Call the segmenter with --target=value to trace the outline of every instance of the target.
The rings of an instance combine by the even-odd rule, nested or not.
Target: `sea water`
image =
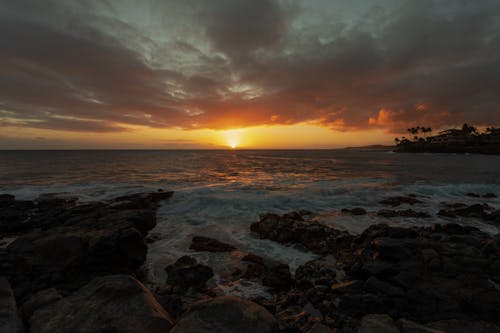
[[[182,255],[189,254],[214,268],[217,273],[216,279],[223,279],[245,251],[266,256],[288,263],[292,269],[313,258],[313,254],[298,248],[286,246],[253,237],[249,229],[251,223],[257,221],[262,213],[271,212],[280,214],[303,209],[314,212],[315,220],[358,234],[375,222],[403,226],[419,226],[437,223],[455,222],[475,226],[489,233],[499,233],[498,228],[474,219],[447,219],[436,216],[443,202],[486,203],[500,209],[500,198],[473,198],[465,195],[470,192],[479,194],[494,193],[500,196],[500,156],[437,154],[398,154],[388,151],[342,150],[267,150],[87,151],[0,151],[0,193],[10,193],[21,199],[32,199],[43,193],[56,193],[60,196],[77,196],[82,201],[100,200],[126,194],[162,189],[175,191],[175,195],[158,209],[158,224],[152,232],[159,239],[150,245],[147,262],[148,278],[152,283],[161,283],[165,278],[164,268]],[[429,213],[433,218],[382,218],[374,213],[384,207],[378,202],[388,196],[415,194],[425,203],[413,207],[404,205],[396,209],[412,209]],[[196,253],[188,249],[193,235],[210,236],[234,245],[241,251],[228,254]],[[364,207],[370,214],[355,217],[340,213],[341,208]],[[247,293],[253,290],[250,286]]]

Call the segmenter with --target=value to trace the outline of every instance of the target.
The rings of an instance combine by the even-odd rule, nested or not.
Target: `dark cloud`
[[[205,26],[207,37],[212,41],[216,48],[224,52],[231,54],[243,52],[251,52],[263,48],[269,48],[276,47],[282,40],[287,33],[292,18],[296,10],[295,6],[286,3],[282,1],[270,0],[255,0],[251,1],[239,0],[214,0],[206,3],[206,7],[200,13],[202,21]]]
[[[101,132],[126,130],[127,125],[191,128],[225,128],[264,124],[288,124],[311,121],[340,131],[380,127],[395,131],[414,124],[437,126],[458,124],[465,121],[481,125],[500,125],[499,101],[500,97],[500,2],[487,0],[454,2],[429,0],[388,3],[375,9],[365,7],[363,16],[346,18],[323,15],[319,18],[308,11],[307,2],[259,0],[251,1],[237,0],[144,2],[131,8],[118,1],[82,6],[79,2],[42,2],[24,0],[0,4],[0,126],[15,126]]]

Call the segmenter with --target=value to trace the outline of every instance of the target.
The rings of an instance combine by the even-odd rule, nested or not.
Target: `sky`
[[[348,0],[147,0],[55,1],[18,0],[0,2],[0,149],[40,149],[153,148],[157,149],[240,148],[330,148],[376,144],[390,144],[410,126],[429,126],[436,130],[457,126],[465,122],[478,126],[499,126],[500,120],[500,1],[496,0]]]

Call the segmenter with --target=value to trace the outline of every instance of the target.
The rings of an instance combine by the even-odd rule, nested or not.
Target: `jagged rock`
[[[8,281],[4,276],[0,276],[0,332],[11,333],[20,333],[24,332],[24,326],[19,314],[13,292]]]
[[[236,249],[235,247],[229,244],[224,243],[212,238],[201,236],[195,236],[192,238],[192,242],[190,246],[190,249],[197,251],[220,252],[230,252]]]
[[[207,281],[214,276],[214,274],[211,268],[205,265],[198,263],[195,258],[188,256],[184,256],[180,258],[173,264],[166,267],[167,277],[167,283],[173,286],[181,292],[184,292],[191,288],[194,290],[200,290],[205,289]]]
[[[275,333],[279,332],[277,323],[274,317],[264,308],[252,302],[235,297],[225,296],[199,302],[192,306],[186,314],[184,314],[169,333],[206,333],[211,332],[242,333]]]
[[[26,296],[41,290],[53,287],[69,292],[75,290],[97,276],[108,274],[133,273],[142,265],[146,257],[147,248],[144,238],[148,231],[156,225],[156,208],[158,201],[172,195],[167,192],[157,192],[131,195],[126,197],[127,202],[138,202],[133,205],[122,205],[124,197],[104,202],[95,202],[80,204],[71,198],[59,198],[49,195],[40,197],[35,201],[12,201],[12,197],[5,195],[3,201],[9,202],[9,206],[0,210],[0,215],[14,209],[21,224],[11,230],[17,232],[24,231],[24,234],[8,245],[7,249],[0,254],[2,268],[10,280],[18,298],[23,301]],[[0,233],[5,220],[0,219]]]
[[[348,246],[350,246],[353,237],[346,232],[340,231],[315,221],[304,221],[302,217],[291,214],[286,214],[282,216],[274,214],[263,214],[259,222],[251,224],[251,230],[259,235],[260,238],[269,239],[286,244],[298,244],[313,252],[321,254],[333,252],[340,256],[340,251],[346,251]]]
[[[100,332],[122,332],[133,333],[138,332],[163,333],[168,332],[172,325],[172,320],[169,315],[157,302],[149,291],[138,281],[129,275],[112,275],[95,279],[71,295],[59,301],[38,309],[30,318],[30,332],[37,333],[50,333],[54,332],[65,333],[79,332],[83,333]]]
[[[297,281],[310,281],[311,285],[331,285],[335,283],[336,273],[336,268],[334,264],[329,260],[325,258],[319,258],[308,262],[302,265],[297,268],[295,273],[295,277]]]
[[[263,258],[254,254],[249,253],[242,258],[242,262],[248,263],[247,268],[242,277],[248,279],[261,279],[263,285],[273,288],[276,291],[289,291],[294,282],[288,265],[268,258]]]

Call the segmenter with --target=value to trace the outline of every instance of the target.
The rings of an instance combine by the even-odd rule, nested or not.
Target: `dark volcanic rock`
[[[260,279],[263,285],[273,288],[276,291],[286,291],[290,290],[294,283],[288,264],[285,264],[271,259],[265,258],[249,253],[242,258],[242,262],[248,263],[246,270],[241,277],[248,279]]]
[[[496,194],[492,193],[487,193],[483,195],[482,194],[482,198],[496,198],[497,196]]]
[[[396,197],[391,197],[383,200],[379,202],[380,204],[387,205],[395,207],[395,206],[399,206],[402,204],[408,204],[412,205],[422,203],[422,201],[412,196],[394,196]]]
[[[41,308],[46,306],[57,302],[63,299],[62,295],[57,292],[54,288],[50,288],[38,292],[28,298],[27,301],[22,304],[21,311],[26,321],[30,321],[29,320],[34,313],[34,312]]]
[[[303,308],[308,302],[321,313],[318,323],[347,332],[354,331],[361,327],[359,322],[365,315],[386,314],[391,318],[389,326],[393,328],[404,324],[408,331],[418,329],[423,332],[435,332],[434,328],[428,325],[423,326],[419,324],[460,318],[474,327],[496,327],[500,321],[500,290],[496,287],[500,282],[500,236],[490,236],[473,227],[466,227],[455,224],[436,225],[424,228],[400,228],[379,224],[370,227],[359,236],[353,237],[348,251],[342,251],[336,263],[324,257],[309,262],[297,268],[295,287],[285,295],[278,295],[274,308],[281,326],[288,332],[304,332],[313,327]],[[336,255],[335,249],[327,247],[323,253]],[[476,323],[487,323],[482,326]],[[396,321],[402,318],[406,321]]]
[[[191,288],[194,290],[201,290],[205,289],[207,281],[215,275],[210,267],[198,263],[194,258],[188,256],[184,256],[180,258],[173,264],[166,267],[167,277],[167,283],[175,288],[181,293],[186,291]]]
[[[443,209],[438,212],[439,216],[449,217],[453,218],[458,216],[462,217],[471,218],[476,218],[481,219],[485,221],[495,221],[496,219],[495,212],[489,213],[494,208],[485,203],[483,204],[473,204],[469,206],[462,204],[446,204],[447,209]]]
[[[398,211],[394,210],[383,209],[378,211],[377,210],[377,215],[380,216],[388,218],[399,217],[403,217],[424,218],[429,218],[432,216],[431,215],[425,212],[420,212],[412,210],[413,209],[401,210]]]
[[[333,285],[336,281],[336,266],[331,261],[324,258],[320,258],[308,262],[298,267],[295,273],[295,277],[297,281],[308,281],[312,284],[309,286],[316,285],[325,285],[329,286]]]
[[[264,308],[252,302],[235,297],[226,296],[212,299],[194,304],[186,314],[182,316],[178,322],[169,333],[206,333],[211,332],[242,333],[275,333],[279,332],[277,323],[274,317]]]
[[[463,227],[453,224],[440,227],[402,230],[381,225],[371,226],[356,241],[358,245],[353,258],[346,268],[348,275],[365,281],[365,290],[376,295],[382,302],[380,310],[394,317],[404,317],[421,322],[443,319],[458,318],[466,318],[473,320],[497,321],[500,314],[500,292],[489,281],[496,279],[496,268],[490,264],[500,259],[500,252],[491,251],[487,253],[482,250],[490,237],[471,227]]]
[[[190,245],[190,249],[197,251],[220,252],[230,252],[236,249],[234,246],[224,243],[212,238],[201,236],[194,236]]]
[[[277,291],[287,291],[291,289],[293,281],[288,264],[281,263],[276,262],[266,264],[262,280],[263,285],[268,286],[272,288]]]
[[[362,208],[356,207],[358,208],[346,209],[348,208],[341,209],[342,213],[345,213],[355,215],[366,215],[367,213],[367,211],[363,208]]]
[[[334,252],[338,254],[340,250],[345,250],[347,245],[349,247],[353,237],[348,233],[334,229],[315,221],[304,221],[302,217],[289,214],[281,216],[274,214],[263,214],[259,222],[251,224],[251,230],[259,235],[260,238],[269,239],[286,244],[295,244],[300,245],[313,252],[318,253],[323,253]]]
[[[20,333],[24,332],[24,326],[19,314],[13,292],[11,288],[9,283],[5,277],[0,276],[0,332],[11,333]]]
[[[24,233],[8,246],[0,255],[0,262],[5,274],[9,277],[19,301],[23,301],[25,296],[47,288],[55,287],[64,292],[70,292],[80,287],[95,277],[108,274],[135,273],[145,260],[147,249],[144,238],[148,231],[156,225],[157,193],[153,194],[140,194],[128,196],[127,200],[131,202],[136,198],[142,202],[141,207],[126,205],[122,205],[124,199],[78,204],[72,199],[62,199],[45,196],[34,202],[17,201],[0,211],[4,213],[13,207],[23,212],[17,218],[27,218],[14,231]]]
[[[129,275],[112,275],[95,279],[68,297],[40,308],[30,317],[30,332],[37,333],[50,333],[55,332],[66,333],[80,332],[84,333],[99,332],[126,332],[131,333],[138,332],[167,333],[172,326],[172,320],[169,314],[157,303],[152,294],[138,281]]]

